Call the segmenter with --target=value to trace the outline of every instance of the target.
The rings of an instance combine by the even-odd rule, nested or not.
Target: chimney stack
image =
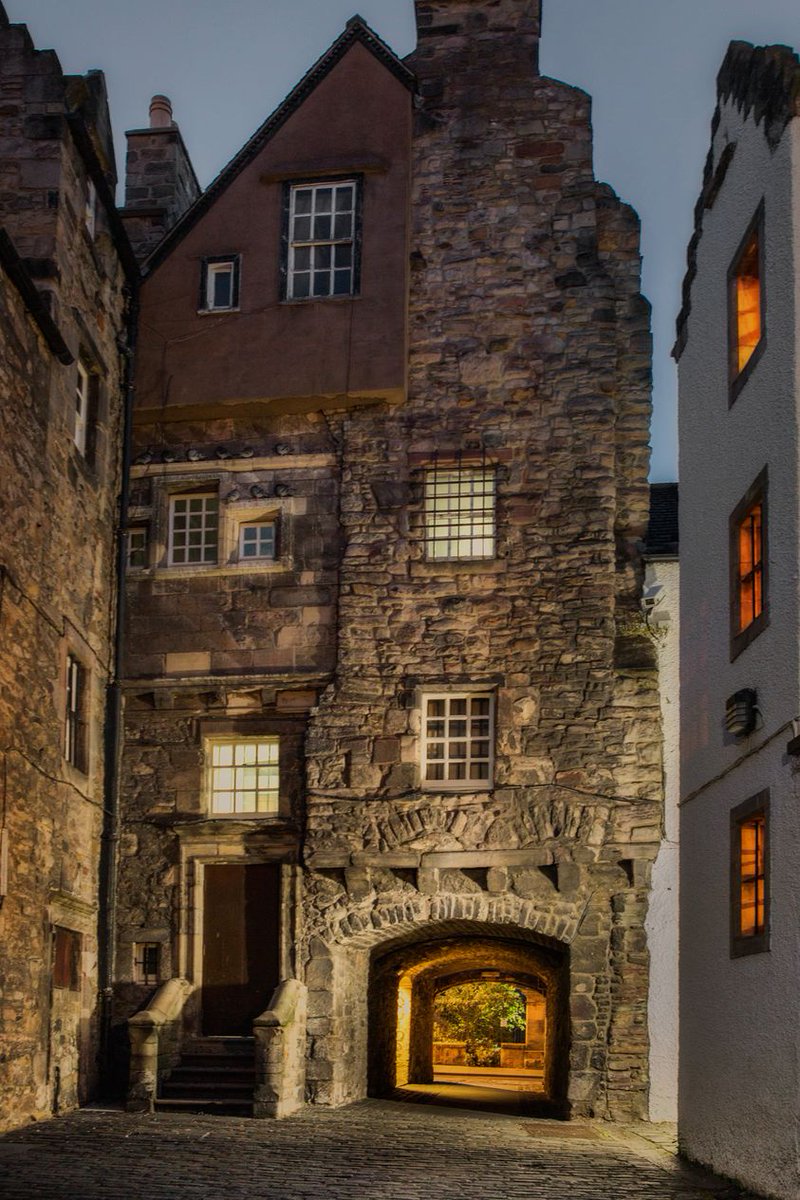
[[[127,144],[125,207],[122,213],[131,242],[140,261],[144,259],[200,195],[200,188],[178,127],[173,118],[171,101],[164,95],[158,94],[152,97],[149,108],[149,127],[127,131]]]

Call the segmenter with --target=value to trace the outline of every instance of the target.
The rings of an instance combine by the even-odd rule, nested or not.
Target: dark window
[[[87,708],[87,671],[74,655],[68,653],[66,661],[66,691],[64,756],[70,764],[85,774],[88,768],[86,706]]]
[[[238,308],[240,284],[240,257],[235,255],[204,258],[202,264],[199,309],[203,311],[224,311]]]
[[[146,525],[129,527],[127,544],[128,552],[128,567],[135,569],[147,568],[148,532]]]
[[[286,186],[284,200],[284,250],[282,266],[284,298],[299,300],[319,299],[357,294],[359,290],[360,215],[361,187],[358,178],[297,183]]]
[[[54,930],[53,945],[53,983],[54,987],[75,991],[80,989],[81,972],[80,968],[81,946],[81,935],[75,931],[56,926]]]
[[[749,799],[731,813],[731,954],[735,957],[769,950],[768,827],[769,793],[764,791]]]
[[[160,943],[135,943],[134,950],[134,978],[136,982],[152,985],[158,984],[159,980],[160,956]]]
[[[732,514],[730,522],[731,634],[731,657],[735,658],[765,626],[768,620],[767,605],[767,474],[765,469],[759,476]]]
[[[729,304],[729,341],[731,401],[735,398],[754,367],[763,350],[765,335],[764,250],[763,204],[758,210],[740,245],[729,271],[728,282]]]

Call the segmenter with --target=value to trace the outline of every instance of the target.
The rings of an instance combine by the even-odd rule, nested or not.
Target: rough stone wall
[[[338,672],[311,723],[308,742],[307,923],[311,962],[330,953],[346,977],[349,945],[363,930],[382,929],[370,942],[454,914],[468,920],[510,920],[571,946],[572,1110],[614,1116],[645,1115],[647,1090],[647,952],[644,932],[649,866],[657,851],[661,824],[660,731],[652,652],[641,633],[636,597],[642,573],[636,544],[646,528],[649,353],[648,308],[640,296],[637,217],[593,178],[588,97],[533,72],[538,6],[506,0],[488,14],[478,3],[419,5],[421,47],[412,59],[421,94],[414,145],[410,370],[408,405],[395,413],[383,409],[341,417],[339,428],[345,548],[341,572]],[[456,795],[420,789],[418,688],[481,685],[496,693],[495,787],[490,793]],[[487,562],[428,563],[419,534],[419,470],[462,453],[496,468],[498,555]],[[311,1097],[335,1104],[364,1093],[351,1017],[337,1015],[337,998],[311,990]],[[367,983],[354,959],[350,996]]]
[[[95,1069],[98,871],[103,801],[103,715],[112,656],[114,549],[120,425],[120,361],[116,341],[123,331],[123,274],[107,220],[101,211],[94,241],[83,230],[87,168],[66,116],[75,81],[65,80],[53,52],[36,53],[23,26],[9,26],[0,7],[0,218],[24,261],[9,253],[0,281],[0,651],[0,757],[4,789],[0,823],[7,848],[7,875],[0,913],[0,976],[3,981],[0,1032],[4,1050],[0,1071],[0,1128],[71,1107],[91,1093]],[[66,653],[77,655],[87,672],[88,770],[79,771],[63,759]],[[90,352],[97,379],[96,436],[92,461],[79,454],[73,440],[77,357]],[[52,986],[52,932],[57,925],[82,936],[76,991]],[[34,287],[34,276],[44,282],[51,303],[43,304]],[[72,112],[90,145],[97,133]]]

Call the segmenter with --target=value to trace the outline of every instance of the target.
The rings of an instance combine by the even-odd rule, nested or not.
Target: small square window
[[[239,555],[240,561],[265,561],[274,560],[276,549],[276,526],[274,521],[246,523],[240,526],[239,545]]]
[[[494,470],[490,468],[467,467],[437,468],[426,470],[424,484],[424,525],[426,558],[431,559],[448,560],[491,558],[495,556],[495,503],[496,483]]]
[[[134,982],[149,985],[157,985],[159,981],[161,947],[159,943],[150,942],[134,943]]]
[[[85,774],[88,769],[87,734],[88,730],[87,717],[87,671],[74,655],[68,653],[66,661],[66,692],[64,742],[64,756],[67,762]]]
[[[56,926],[53,931],[53,987],[73,991],[79,991],[81,983],[81,964],[82,936],[75,931]]]
[[[769,950],[769,889],[768,834],[769,794],[766,790],[751,798],[731,813],[731,953],[733,957]]]
[[[422,780],[425,787],[449,790],[476,790],[492,788],[493,782],[494,727],[494,697],[489,694],[472,693],[464,695],[425,695],[422,700]]]
[[[279,739],[275,737],[259,737],[239,740],[229,739],[210,740],[207,744],[207,772],[209,807],[212,814],[224,816],[263,816],[277,813],[279,806]]]
[[[128,551],[127,563],[129,568],[134,569],[147,568],[148,532],[146,526],[133,526],[128,529],[127,547]]]
[[[285,221],[289,260],[285,263],[286,285],[285,294],[290,299],[314,299],[352,295],[358,292],[358,246],[360,189],[357,180],[332,180],[328,182],[296,185],[288,187]]]
[[[212,492],[173,496],[170,501],[170,532],[169,561],[171,565],[203,565],[216,564],[218,560],[219,514],[218,496]]]
[[[757,361],[764,343],[765,325],[765,307],[763,253],[764,246],[763,205],[759,209],[742,241],[729,271],[729,315],[730,379],[733,401]]]
[[[224,311],[238,308],[239,300],[239,286],[240,264],[239,255],[204,259],[202,269],[200,307],[201,311]]]
[[[767,474],[764,470],[731,515],[730,524],[731,627],[731,657],[735,657],[767,625]]]

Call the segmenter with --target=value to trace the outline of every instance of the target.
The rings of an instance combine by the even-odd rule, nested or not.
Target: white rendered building
[[[720,71],[711,147],[696,216],[675,353],[679,362],[681,491],[681,1031],[679,1114],[681,1145],[686,1154],[766,1195],[795,1200],[800,1193],[800,806],[796,733],[800,702],[800,522],[798,510],[798,319],[800,187],[800,126],[795,99],[800,88],[800,62],[788,48],[732,43]]]

